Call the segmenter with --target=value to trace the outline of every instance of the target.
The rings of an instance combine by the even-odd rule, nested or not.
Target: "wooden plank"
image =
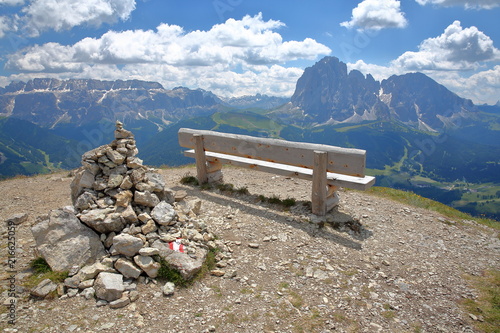
[[[323,151],[314,151],[314,164],[312,184],[312,194],[311,198],[312,206],[312,213],[317,215],[322,216],[326,215],[326,208],[327,186],[327,159],[328,153]]]
[[[326,145],[290,141],[241,135],[222,133],[211,131],[195,130],[191,129],[181,128],[178,133],[180,146],[192,149],[196,147],[193,137],[194,134],[198,134],[203,135],[205,148],[207,151],[273,162],[306,168],[313,169],[314,154],[314,150],[323,151],[328,152],[328,158],[327,171],[329,172],[361,177],[365,176],[365,171],[366,151],[359,149],[344,148]]]
[[[224,164],[228,164],[260,171],[272,173],[288,177],[293,177],[312,181],[313,174],[313,170],[311,169],[264,161],[253,159],[206,151],[205,153],[207,160],[213,161],[217,161]],[[327,172],[327,183],[334,186],[351,188],[358,190],[366,190],[375,184],[375,177],[369,176],[359,177]],[[190,157],[195,157],[195,150],[186,150],[183,155]]]
[[[195,155],[198,181],[202,184],[207,183],[208,181],[207,171],[206,158],[204,147],[203,136],[199,134],[195,134],[193,137],[195,144]]]

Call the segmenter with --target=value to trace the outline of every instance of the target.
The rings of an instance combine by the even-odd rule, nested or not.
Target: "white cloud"
[[[3,38],[8,31],[11,31],[11,23],[9,18],[5,16],[0,16],[0,38]]]
[[[183,85],[189,87],[207,89],[224,96],[249,94],[259,92],[274,95],[292,95],[296,82],[303,72],[300,68],[286,68],[280,65],[293,60],[308,59],[313,60],[322,55],[330,54],[331,49],[309,38],[302,41],[284,41],[281,35],[275,31],[285,24],[272,20],[264,21],[260,14],[253,17],[247,16],[240,20],[230,19],[224,23],[213,26],[210,30],[185,32],[181,27],[174,25],[162,24],[155,30],[130,30],[121,32],[109,31],[98,38],[86,38],[72,45],[65,46],[57,43],[50,43],[29,47],[10,55],[6,65],[7,69],[24,72],[24,77],[42,76],[46,73],[58,73],[58,77],[81,77],[107,79],[127,79],[132,78],[157,81],[168,87]]]
[[[350,21],[340,23],[341,26],[348,28],[352,28],[357,27],[361,29],[375,30],[379,30],[387,28],[404,28],[408,23],[400,7],[400,1],[394,0],[363,0],[357,7],[352,10],[352,16]]]
[[[10,19],[25,32],[29,37],[37,37],[43,32],[48,30],[63,31],[84,24],[98,27],[105,23],[113,24],[119,20],[124,20],[128,19],[136,4],[135,0],[87,0],[83,1],[65,0],[32,0],[29,4],[23,7],[20,12]],[[24,1],[18,0],[1,0],[0,5],[4,4],[9,5],[24,5]]]
[[[500,6],[499,0],[417,0],[415,1],[421,5],[425,5],[429,4],[448,7],[453,6],[462,6],[468,9],[491,9]]]
[[[500,65],[496,65],[493,69],[480,70],[489,62],[500,61],[500,50],[494,47],[493,40],[475,27],[462,28],[459,21],[456,21],[445,29],[444,33],[437,37],[424,40],[419,46],[418,52],[406,52],[391,62],[389,66],[383,66],[368,64],[361,60],[347,65],[349,69],[356,69],[366,74],[371,73],[378,81],[393,75],[400,75],[405,73],[418,71],[423,72],[462,97],[471,99],[476,103],[484,103],[495,104],[500,98]],[[472,76],[469,71],[476,71]]]
[[[0,0],[0,6],[4,5],[9,6],[15,6],[22,5],[24,4],[24,0]]]
[[[500,60],[500,51],[493,44],[491,38],[473,26],[468,28],[463,29],[459,21],[455,21],[449,26],[445,30],[443,34],[437,37],[424,40],[419,46],[419,52],[406,52],[395,60],[393,62],[393,66],[400,67],[409,70],[466,70],[475,69],[479,66],[481,62]]]

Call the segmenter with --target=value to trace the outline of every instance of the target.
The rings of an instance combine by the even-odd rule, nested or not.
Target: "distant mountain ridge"
[[[70,123],[77,126],[103,121],[114,121],[118,119],[124,122],[141,119],[145,119],[162,126],[186,117],[215,113],[222,104],[222,100],[210,92],[201,89],[193,90],[182,87],[175,88],[171,90],[164,89],[160,83],[135,80],[125,81],[104,81],[88,79],[73,79],[64,81],[53,79],[35,79],[27,82],[14,82],[0,90],[0,116],[12,117],[29,121],[40,126],[53,128],[60,124]]]
[[[247,108],[251,108],[272,109],[280,106],[290,101],[290,98],[272,96],[257,94],[253,96],[249,95],[238,97],[234,97],[223,100],[228,106],[241,109]]]
[[[313,66],[306,69],[297,83],[296,89],[289,105],[275,111],[276,116],[288,116],[291,112],[304,123],[321,124],[356,123],[366,121],[395,119],[414,128],[427,131],[439,131],[459,125],[464,121],[474,120],[479,110],[471,101],[458,96],[423,73],[410,73],[402,75],[394,75],[381,82],[376,81],[370,74],[364,75],[356,69],[348,72],[346,64],[334,57],[325,57]]]

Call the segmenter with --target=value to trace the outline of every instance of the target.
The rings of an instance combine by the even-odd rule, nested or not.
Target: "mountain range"
[[[489,106],[475,105],[471,101],[460,97],[422,73],[412,73],[390,77],[380,82],[356,70],[348,71],[346,64],[333,57],[326,57],[304,71],[297,83],[295,92],[290,99],[261,95],[225,99],[200,89],[194,90],[182,87],[166,89],[158,83],[135,80],[121,81],[35,79],[27,82],[14,82],[0,90],[0,175],[9,176],[49,171],[58,167],[69,168],[78,166],[80,153],[111,140],[115,120],[119,120],[135,133],[141,157],[149,165],[179,165],[193,162],[181,154],[176,133],[179,127],[187,127],[311,142],[366,149],[368,171],[377,176],[378,185],[407,189],[475,214],[500,217],[500,105]],[[66,149],[51,149],[51,145]]]

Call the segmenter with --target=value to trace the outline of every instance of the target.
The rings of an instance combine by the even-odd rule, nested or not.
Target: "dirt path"
[[[16,228],[16,277],[17,293],[20,299],[15,308],[16,325],[8,325],[8,308],[4,306],[0,316],[0,328],[7,332],[234,332],[473,332],[472,318],[458,304],[462,299],[477,297],[464,278],[465,274],[478,275],[487,268],[500,269],[500,242],[495,232],[474,223],[443,223],[444,219],[438,214],[363,193],[350,191],[341,193],[341,206],[335,217],[336,221],[360,220],[361,225],[351,224],[357,233],[346,227],[347,232],[337,231],[328,223],[321,227],[311,221],[308,209],[301,201],[309,200],[310,182],[233,168],[224,168],[225,181],[239,187],[247,187],[250,195],[226,194],[215,190],[201,191],[196,187],[180,185],[179,180],[187,173],[195,174],[194,167],[160,170],[168,185],[175,190],[186,190],[188,195],[204,200],[200,217],[230,248],[231,256],[222,260],[221,267],[226,273],[225,277],[207,276],[188,288],[178,288],[172,297],[164,297],[161,292],[162,283],[139,284],[140,299],[124,308],[114,310],[107,307],[96,307],[95,301],[78,297],[62,300],[32,300],[22,286],[29,273],[28,264],[34,257],[34,242],[29,229],[38,216],[70,203],[70,178],[63,174],[14,179],[0,182],[0,221],[16,213],[29,212],[28,220]],[[3,239],[0,254],[2,261],[2,303],[6,302],[9,288],[7,266],[7,225],[3,223],[1,229]],[[291,197],[300,201],[288,211],[276,206],[259,202],[257,195]]]

